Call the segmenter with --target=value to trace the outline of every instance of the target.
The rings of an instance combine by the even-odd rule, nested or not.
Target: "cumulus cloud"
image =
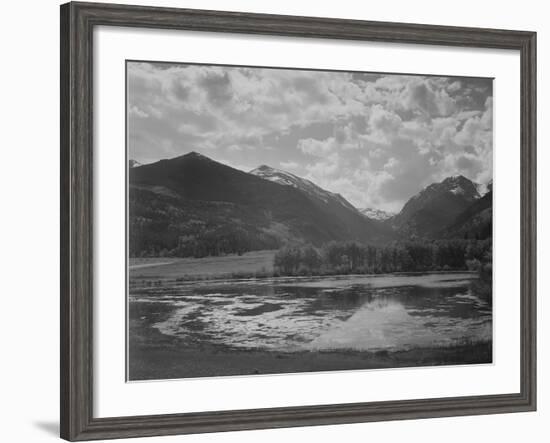
[[[311,138],[303,139],[299,141],[297,146],[299,150],[306,154],[308,154],[321,157],[327,154],[334,149],[335,143],[335,138],[331,137],[325,140],[318,140]]]
[[[409,197],[431,182],[459,172],[476,181],[487,182],[492,176],[492,81],[488,79],[316,71],[135,62],[128,63],[128,121],[130,157],[144,163],[183,154],[195,150],[247,170],[264,163],[285,169],[306,177],[324,188],[341,194],[357,206],[372,206],[397,211]]]
[[[419,111],[428,116],[446,116],[452,113],[455,109],[455,101],[444,88],[437,89],[431,79],[420,79],[408,83],[402,94],[402,102],[405,108],[414,111]]]

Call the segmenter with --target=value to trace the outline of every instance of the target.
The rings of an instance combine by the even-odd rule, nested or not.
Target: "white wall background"
[[[2,211],[0,218],[0,302],[0,338],[2,361],[0,365],[0,440],[12,443],[56,441],[58,432],[58,399],[59,263],[58,259],[59,127],[59,2],[52,0],[27,0],[19,2],[6,2],[2,5],[0,89],[0,197]],[[532,413],[395,422],[173,437],[153,438],[145,441],[200,443],[229,442],[329,441],[440,442],[486,441],[513,442],[524,440],[535,442],[548,441],[550,414],[550,390],[547,376],[550,363],[550,351],[545,340],[550,334],[550,304],[545,298],[550,286],[550,278],[545,270],[550,264],[550,230],[544,231],[541,226],[550,226],[550,199],[545,198],[545,190],[550,187],[550,174],[545,173],[550,164],[549,135],[544,129],[550,118],[549,90],[550,56],[550,15],[543,1],[495,2],[469,0],[447,3],[437,0],[387,0],[382,2],[281,0],[261,2],[249,0],[200,0],[118,1],[125,3],[332,17],[532,30],[538,31],[538,51],[539,241],[539,412]]]

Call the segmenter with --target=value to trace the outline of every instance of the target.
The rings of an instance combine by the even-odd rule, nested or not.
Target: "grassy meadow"
[[[212,257],[198,258],[131,258],[129,264],[129,275],[131,280],[145,280],[156,279],[183,280],[249,277],[271,275],[273,271],[274,256],[277,250],[264,250],[247,252],[241,255],[233,254]]]

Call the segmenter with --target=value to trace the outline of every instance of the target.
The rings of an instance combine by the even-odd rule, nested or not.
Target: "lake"
[[[190,282],[163,281],[156,285],[133,283],[130,290],[129,305],[131,334],[141,338],[150,346],[171,344],[171,347],[254,351],[292,354],[323,352],[386,353],[461,346],[473,346],[479,343],[490,343],[492,339],[492,309],[490,304],[474,295],[470,289],[470,284],[477,275],[466,273],[434,273],[430,274],[320,277],[306,277]]]

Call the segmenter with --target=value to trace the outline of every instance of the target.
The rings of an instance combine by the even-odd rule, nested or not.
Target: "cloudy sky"
[[[341,194],[357,207],[373,207],[397,212],[407,199],[429,184],[451,175],[461,174],[481,184],[492,179],[492,79],[316,71],[155,63],[128,62],[128,157],[144,164],[197,151],[216,160],[246,171],[263,164],[288,171],[311,180],[323,188]]]

